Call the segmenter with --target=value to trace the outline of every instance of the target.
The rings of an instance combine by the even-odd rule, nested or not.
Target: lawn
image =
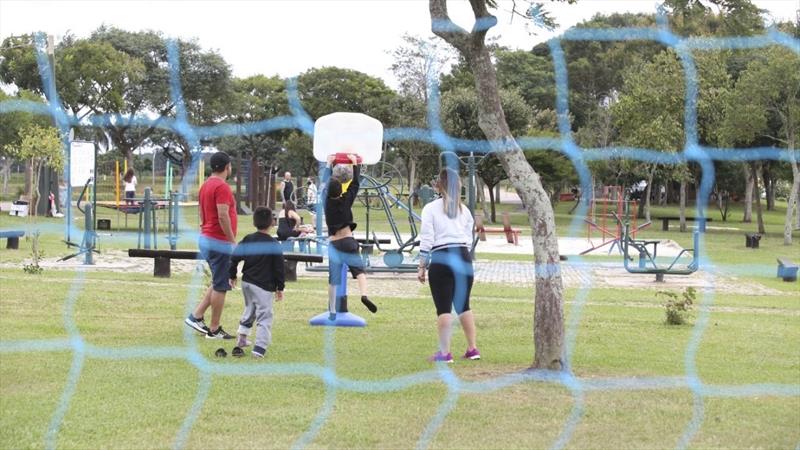
[[[782,246],[782,210],[767,213],[767,233],[758,250],[744,248],[744,232],[754,231],[754,225],[732,220],[724,226],[739,230],[709,229],[703,244],[710,264],[702,270],[736,275],[738,280],[772,289],[772,295],[701,294],[686,326],[665,326],[664,310],[652,289],[568,288],[565,307],[573,378],[537,382],[541,375],[524,372],[533,359],[532,325],[533,295],[531,287],[478,283],[472,293],[482,361],[458,361],[447,369],[433,366],[424,359],[436,349],[435,316],[427,288],[410,279],[375,278],[370,285],[380,309],[363,329],[323,329],[308,327],[307,320],[324,309],[326,286],[321,278],[306,278],[288,286],[286,301],[276,305],[274,341],[264,361],[213,357],[220,341],[209,341],[189,332],[182,322],[203,281],[181,272],[168,279],[156,279],[147,274],[92,271],[81,273],[49,269],[40,275],[29,275],[20,270],[32,242],[22,239],[19,251],[0,249],[0,448],[236,448],[411,448],[543,448],[562,444],[570,448],[662,448],[679,446],[685,440],[691,448],[794,448],[800,440],[800,286],[775,278],[775,255],[797,257],[797,245]],[[0,215],[0,228],[40,229],[46,258],[68,254],[63,242],[63,222],[56,219],[25,219]],[[100,237],[101,249],[124,249],[135,245],[135,229]],[[241,313],[242,297],[238,289],[229,296],[222,323],[232,332]],[[689,246],[691,233],[663,232],[658,225],[647,230],[647,237],[668,238]],[[560,235],[569,235],[569,204],[556,207]],[[525,225],[526,216],[514,205],[502,205],[517,226]],[[478,255],[483,259],[531,260],[531,255]],[[464,351],[464,337],[455,331],[453,352]],[[372,216],[377,231],[388,232],[388,222]],[[195,210],[186,207],[187,222],[194,227]],[[692,385],[686,375],[694,373],[702,384]],[[612,256],[582,261],[608,261],[620,258]],[[187,238],[179,247],[195,248]],[[370,314],[356,304],[354,313]]]

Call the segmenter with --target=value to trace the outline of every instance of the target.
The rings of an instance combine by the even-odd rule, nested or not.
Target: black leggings
[[[428,273],[431,292],[438,316],[451,313],[454,307],[458,315],[470,310],[469,300],[474,279],[474,273],[469,251],[466,247],[450,247],[433,251]]]

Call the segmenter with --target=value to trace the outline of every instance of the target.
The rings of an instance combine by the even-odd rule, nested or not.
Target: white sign
[[[72,187],[83,187],[89,179],[94,178],[95,162],[95,145],[93,142],[79,141],[74,141],[70,143],[70,182]]]

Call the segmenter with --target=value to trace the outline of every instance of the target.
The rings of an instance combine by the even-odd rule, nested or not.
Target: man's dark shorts
[[[359,252],[359,246],[357,241],[352,237],[348,237],[330,242],[329,251],[329,285],[341,285],[343,265],[346,263],[354,279],[360,274],[365,273],[364,268],[364,262]]]
[[[212,287],[214,291],[221,292],[228,292],[231,288],[229,278],[229,272],[231,261],[231,254],[233,250],[233,245],[228,242],[218,240],[201,235],[199,241],[199,247],[202,258],[208,263],[212,274]]]

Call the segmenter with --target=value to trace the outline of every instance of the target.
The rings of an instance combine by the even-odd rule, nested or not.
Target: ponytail
[[[438,182],[439,190],[442,197],[444,213],[450,218],[456,218],[461,212],[460,191],[460,179],[457,172],[452,169],[445,168],[439,173]]]

